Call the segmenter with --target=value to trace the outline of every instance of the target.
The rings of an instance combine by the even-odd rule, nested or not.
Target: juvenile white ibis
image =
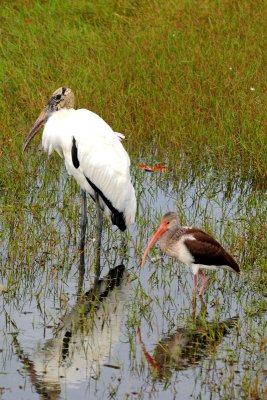
[[[159,239],[159,246],[162,251],[169,256],[174,257],[192,268],[194,276],[194,291],[197,291],[197,274],[202,278],[202,284],[199,293],[201,297],[207,285],[207,280],[202,270],[203,269],[213,270],[226,269],[239,274],[240,270],[238,265],[231,255],[211,236],[203,231],[195,227],[184,227],[180,225],[177,214],[173,212],[168,212],[163,216],[158,229],[150,241],[144,253],[142,260],[141,267],[143,267],[148,253],[153,244]]]
[[[23,145],[23,152],[38,131],[44,125],[42,140],[42,145],[49,155],[55,150],[64,160],[66,168],[69,174],[73,176],[83,191],[82,214],[82,238],[85,238],[86,224],[86,191],[96,203],[98,218],[98,244],[100,249],[102,225],[102,209],[114,225],[118,226],[121,231],[125,230],[128,225],[135,221],[136,203],[135,191],[131,182],[130,171],[130,159],[120,141],[122,135],[113,131],[111,127],[98,115],[86,109],[74,109],[74,95],[70,88],[62,87],[56,90],[28,133]]]

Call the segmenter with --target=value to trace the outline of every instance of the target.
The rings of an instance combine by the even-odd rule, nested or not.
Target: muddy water
[[[252,250],[249,243],[242,247],[238,240],[251,221],[260,223],[263,208],[260,197],[248,182],[242,182],[226,176],[218,176],[212,171],[198,178],[188,174],[156,173],[134,170],[135,185],[138,195],[138,212],[137,221],[126,238],[116,229],[105,228],[101,264],[101,277],[96,277],[92,271],[94,264],[94,226],[90,223],[85,258],[86,270],[84,276],[79,275],[79,192],[62,167],[60,175],[43,187],[41,181],[36,181],[33,189],[25,200],[25,214],[19,224],[5,230],[1,251],[2,257],[1,281],[4,289],[1,294],[0,339],[0,399],[71,399],[75,398],[106,399],[178,399],[197,398],[205,399],[240,398],[247,395],[249,386],[256,385],[258,392],[263,393],[266,385],[266,336],[267,312],[263,305],[265,294],[253,289],[257,278],[257,270],[252,276],[245,272],[239,281],[228,272],[208,273],[209,287],[202,301],[192,298],[192,274],[182,265],[162,255],[157,248],[152,251],[144,269],[140,270],[141,255],[161,216],[168,210],[177,210],[183,223],[195,224],[211,231],[226,246],[232,246],[232,252],[244,265],[248,264]],[[89,203],[89,214],[94,223],[94,207]],[[78,297],[78,282],[82,283],[82,297]]]

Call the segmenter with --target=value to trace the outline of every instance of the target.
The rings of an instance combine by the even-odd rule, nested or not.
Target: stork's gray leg
[[[96,244],[98,249],[99,248],[100,250],[101,246],[102,230],[103,224],[103,214],[100,205],[99,197],[98,193],[95,193],[95,199],[97,211],[97,217],[98,221],[97,230],[97,239]]]
[[[79,274],[78,281],[77,296],[77,300],[78,300],[82,297],[83,291],[84,278],[85,272],[84,254],[84,251],[80,256]]]
[[[129,240],[126,234],[124,233],[125,234],[121,235],[121,242],[120,246],[121,254],[121,263],[126,265],[129,260]]]
[[[85,241],[87,222],[87,207],[86,196],[86,192],[82,190],[81,192],[82,196],[81,203],[81,230],[80,249],[80,266],[79,266],[81,278],[83,282],[83,279],[85,268],[85,264],[84,253]],[[78,286],[80,287],[80,282]]]
[[[102,235],[103,219],[103,213],[100,206],[99,196],[98,193],[95,192],[95,200],[97,212],[97,227],[96,246],[96,276],[100,276],[100,262],[101,244]]]

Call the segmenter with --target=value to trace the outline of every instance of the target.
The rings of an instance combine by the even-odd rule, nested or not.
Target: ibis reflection
[[[195,310],[193,304],[193,317],[186,327],[178,327],[174,333],[163,338],[156,344],[154,351],[153,356],[149,354],[142,339],[140,326],[138,329],[137,335],[142,348],[142,351],[152,371],[155,375],[157,379],[170,379],[172,375],[173,371],[181,371],[197,365],[203,358],[216,351],[216,347],[231,330],[236,324],[238,320],[237,316],[220,321],[216,318],[210,322],[206,322],[206,307],[202,299],[201,308],[199,315],[195,316]]]

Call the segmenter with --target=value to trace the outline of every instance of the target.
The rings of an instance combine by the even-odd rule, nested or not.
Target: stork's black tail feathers
[[[121,231],[125,231],[127,226],[126,227],[125,219],[123,213],[123,212],[117,210],[112,204],[106,197],[103,193],[90,179],[86,177],[86,179],[95,192],[99,195],[111,212],[111,217],[112,223],[118,227]]]
[[[126,226],[124,216],[122,212],[118,212],[117,209],[115,213],[112,213],[111,217],[112,223],[118,227],[121,231],[125,231],[126,230]]]

